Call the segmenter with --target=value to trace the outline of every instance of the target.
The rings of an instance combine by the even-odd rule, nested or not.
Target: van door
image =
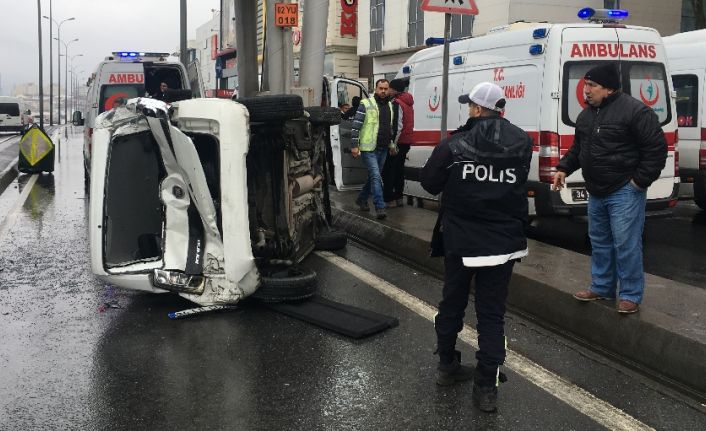
[[[341,123],[330,128],[331,151],[335,184],[339,191],[362,188],[367,179],[367,170],[364,165],[361,158],[353,158],[351,154],[351,134],[353,117],[347,118],[342,117]],[[339,107],[344,104],[352,105],[353,98],[357,97],[363,99],[369,97],[367,92],[362,83],[351,79],[341,78],[333,78],[330,99],[330,106]]]
[[[200,72],[200,63],[198,59],[197,59],[187,65],[187,74],[193,98],[199,98],[203,97],[204,92],[204,88],[202,78]]]

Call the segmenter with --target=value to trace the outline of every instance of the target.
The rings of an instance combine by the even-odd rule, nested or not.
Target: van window
[[[19,104],[15,103],[0,103],[0,114],[14,116],[19,116],[20,114],[19,108]]]
[[[671,113],[668,87],[664,65],[659,63],[633,62],[621,62],[621,72],[622,91],[631,95],[653,109],[659,118],[661,125],[667,124],[671,119]],[[588,62],[565,62],[564,67],[562,93],[562,120],[566,125],[574,126],[578,114],[587,106],[583,92],[584,85],[583,77],[588,70],[602,63],[598,61]]]
[[[691,74],[687,75],[673,75],[673,84],[677,93],[676,105],[678,125],[680,127],[697,127],[698,123],[698,76]]]
[[[101,87],[101,94],[99,106],[99,113],[112,109],[116,103],[124,105],[129,99],[142,96],[144,92],[144,88],[142,85],[130,84],[126,84],[124,85],[105,85]]]

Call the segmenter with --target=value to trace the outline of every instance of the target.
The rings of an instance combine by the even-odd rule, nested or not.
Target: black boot
[[[472,393],[472,400],[474,405],[484,412],[495,412],[497,409],[497,386],[480,386],[474,383]]]
[[[438,366],[439,374],[437,380],[437,384],[443,386],[451,385],[457,382],[466,381],[472,379],[474,375],[474,369],[460,364],[461,358],[461,352],[454,350],[451,355],[445,355],[440,353],[440,362]]]
[[[498,385],[507,381],[506,375],[495,369],[495,371],[487,369],[479,365],[476,369],[474,375],[474,381],[472,395],[472,400],[474,405],[484,412],[495,412],[497,409],[497,401]]]

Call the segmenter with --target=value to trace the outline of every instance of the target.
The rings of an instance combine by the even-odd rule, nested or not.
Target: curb
[[[694,330],[687,321],[678,319],[675,313],[664,313],[644,303],[639,313],[631,316],[620,315],[608,301],[579,302],[572,297],[573,292],[590,283],[590,271],[581,269],[588,266],[589,258],[574,252],[554,247],[528,239],[531,256],[515,267],[509,290],[508,306],[518,312],[594,348],[598,347],[604,353],[702,401],[706,398],[706,332],[699,329]],[[428,257],[428,241],[396,228],[336,207],[332,206],[333,224],[345,231],[354,240],[394,258],[414,265],[443,279],[443,259]],[[685,295],[682,303],[669,304],[681,308],[691,306],[694,311],[700,303],[706,303],[702,289],[646,274],[646,284],[654,296]],[[550,263],[561,261],[567,269],[557,272]],[[394,243],[394,253],[388,249]]]
[[[17,169],[18,157],[13,160],[10,163],[0,174],[0,194],[2,194],[5,190],[17,177],[19,173]]]

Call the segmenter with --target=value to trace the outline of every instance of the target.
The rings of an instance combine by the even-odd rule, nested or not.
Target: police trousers
[[[504,363],[506,353],[506,343],[504,333],[504,319],[509,282],[513,271],[514,259],[498,266],[478,267],[464,267],[460,256],[445,255],[445,276],[442,297],[435,320],[435,328],[437,336],[437,346],[441,362],[448,362],[452,360],[458,333],[462,330],[465,311],[469,298],[471,280],[475,278],[475,307],[479,348],[476,354],[477,364],[476,379],[478,385],[495,385],[498,367]]]

